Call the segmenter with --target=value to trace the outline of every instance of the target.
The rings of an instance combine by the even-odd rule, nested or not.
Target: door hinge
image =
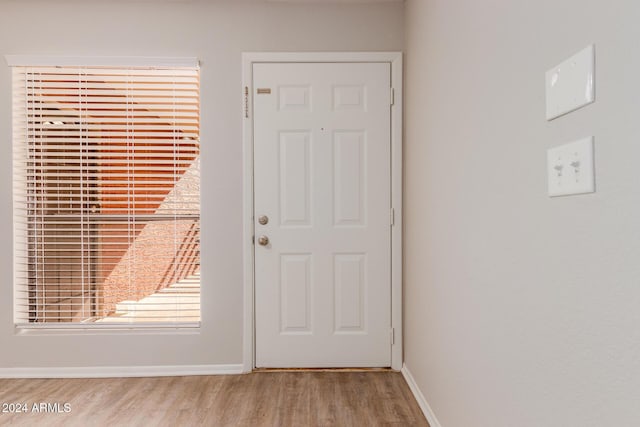
[[[392,208],[390,210],[390,225],[393,226],[395,225],[395,210],[396,209]]]
[[[245,118],[249,118],[249,91],[248,86],[245,86],[244,91],[244,112]]]
[[[390,89],[390,104],[391,106],[395,105],[395,90],[392,86]]]
[[[391,345],[394,345],[395,343],[395,332],[394,328],[391,328],[390,334],[391,338]]]

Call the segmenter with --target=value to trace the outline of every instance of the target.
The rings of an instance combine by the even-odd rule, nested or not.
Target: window
[[[199,71],[194,61],[193,65],[147,67],[13,65],[14,223],[14,296],[15,323],[22,327],[134,324],[197,325],[200,319],[200,250]]]

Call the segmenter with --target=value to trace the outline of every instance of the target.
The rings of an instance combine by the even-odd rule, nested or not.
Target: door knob
[[[267,236],[263,235],[258,238],[258,243],[263,246],[265,246],[269,244],[269,239]]]

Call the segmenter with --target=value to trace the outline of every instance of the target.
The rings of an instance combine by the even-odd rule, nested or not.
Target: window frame
[[[10,67],[92,67],[133,68],[159,69],[176,68],[195,68],[199,70],[199,62],[197,58],[172,57],[71,57],[45,56],[18,55],[6,55],[5,59]],[[150,331],[156,329],[164,330],[168,329],[190,331],[200,328],[201,321],[196,322],[144,323],[129,322],[120,324],[108,323],[103,324],[95,323],[62,323],[58,322],[44,323],[14,323],[15,330],[23,332],[48,331],[61,330],[65,331],[78,330],[82,331],[91,330],[105,330]],[[15,264],[17,258],[14,245],[13,292],[13,305],[14,313],[18,306],[16,286],[18,269]],[[14,232],[14,243],[17,231],[16,224],[16,209],[14,204],[13,216]],[[14,185],[17,176],[12,172]],[[201,207],[197,217],[201,219]],[[198,117],[201,117],[200,108],[198,108]],[[12,144],[14,150],[16,149],[14,140]],[[12,90],[12,100],[14,95]]]

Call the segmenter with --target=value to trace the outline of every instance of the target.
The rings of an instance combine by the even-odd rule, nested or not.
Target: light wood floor
[[[0,379],[0,403],[27,403],[28,413],[0,413],[0,425],[47,426],[245,426],[311,427],[320,426],[429,426],[400,373],[384,371],[380,372],[257,372],[245,375],[139,378],[81,379]],[[70,404],[70,413],[31,413],[33,404],[41,402],[54,404],[59,403],[60,411],[64,411],[64,403]]]

